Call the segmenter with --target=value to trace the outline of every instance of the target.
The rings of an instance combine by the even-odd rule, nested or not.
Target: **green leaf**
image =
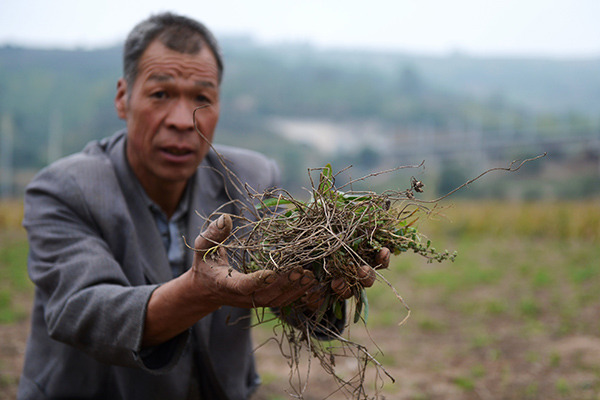
[[[324,176],[330,180],[332,180],[333,175],[332,170],[331,164],[329,162],[325,167],[322,173],[324,174]]]
[[[366,323],[368,319],[369,313],[369,305],[367,297],[366,290],[362,287],[359,298],[358,297],[354,316],[354,323],[357,323],[360,319],[362,312],[364,322]]]
[[[333,177],[332,168],[329,162],[324,168],[320,176],[320,182],[318,187],[318,191],[323,194],[331,192],[333,187]]]
[[[292,306],[290,305],[282,307],[281,306],[280,310],[283,317],[287,317],[291,312],[292,310]]]
[[[339,192],[339,194],[338,199],[346,203],[351,202],[360,202],[367,201],[371,199],[371,196],[363,195],[352,194],[348,194],[341,192]]]
[[[312,271],[315,277],[320,280],[320,279],[323,275],[323,267],[322,263],[318,261],[315,261],[311,263]]]
[[[370,246],[374,249],[377,250],[381,250],[383,246],[382,245],[381,243],[376,240],[372,239],[374,240],[369,241]]]
[[[368,321],[369,313],[369,305],[367,296],[366,291],[363,287],[361,290],[361,301],[363,304],[364,313],[363,314],[364,321],[365,323]]]
[[[265,208],[275,207],[275,206],[287,204],[292,204],[292,202],[291,201],[279,198],[269,198],[256,205],[255,208],[258,210]]]
[[[341,301],[335,301],[333,304],[333,310],[334,314],[337,319],[342,320],[343,318],[343,305]]]
[[[361,299],[358,299],[356,303],[355,311],[354,316],[354,320],[353,318],[354,323],[357,323],[360,319],[360,317],[362,310],[363,303]]]
[[[329,307],[330,299],[330,295],[331,294],[327,293],[323,302],[316,314],[315,321],[317,325],[322,319],[326,312]]]
[[[363,238],[360,238],[353,241],[351,246],[354,251],[357,251],[360,245],[364,240]]]

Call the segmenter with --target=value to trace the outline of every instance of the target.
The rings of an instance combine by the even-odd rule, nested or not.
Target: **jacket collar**
[[[155,245],[158,243],[163,244],[152,214],[145,201],[146,196],[142,193],[143,190],[127,161],[125,149],[126,143],[126,133],[122,131],[111,137],[106,149],[118,179],[134,225],[142,256],[140,260],[143,266],[144,272],[149,282],[154,284],[166,282],[173,278],[164,247]]]

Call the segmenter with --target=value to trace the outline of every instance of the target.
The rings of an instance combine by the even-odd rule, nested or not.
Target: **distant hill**
[[[233,61],[254,60],[250,67],[256,67],[255,63],[262,59],[273,63],[284,71],[302,73],[299,68],[308,67],[315,75],[315,80],[326,80],[334,76],[338,78],[354,76],[376,85],[409,92],[427,87],[455,97],[468,97],[479,102],[504,102],[506,106],[521,107],[523,112],[542,113],[560,113],[577,112],[599,117],[600,95],[600,53],[597,58],[584,59],[528,58],[499,58],[479,57],[458,53],[441,56],[428,56],[416,54],[343,50],[318,50],[308,45],[283,45],[266,47],[257,45],[248,38],[231,39],[223,40],[226,55]]]
[[[341,50],[321,50],[303,44],[261,45],[246,37],[226,37],[221,40],[226,65],[222,94],[222,113],[217,141],[259,149],[280,159],[288,177],[304,173],[306,163],[320,162],[310,143],[290,145],[290,138],[276,131],[277,126],[287,126],[285,121],[321,121],[339,130],[354,126],[347,135],[365,135],[368,129],[388,136],[402,127],[424,125],[440,130],[475,125],[484,131],[495,132],[508,127],[542,124],[596,126],[600,120],[600,58],[563,60],[531,58],[495,59],[456,54],[438,57],[408,54]],[[114,114],[113,102],[116,81],[121,75],[121,47],[95,50],[45,50],[5,46],[0,49],[0,115],[8,115],[15,129],[14,168],[40,168],[48,162],[48,136],[51,129],[61,131],[60,154],[74,153],[90,140],[108,135],[124,125]],[[372,160],[377,149],[365,148],[359,155],[360,160]],[[272,121],[284,121],[278,125]]]

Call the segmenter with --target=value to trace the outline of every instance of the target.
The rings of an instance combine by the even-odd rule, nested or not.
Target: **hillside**
[[[600,119],[600,58],[584,60],[527,59],[489,59],[457,54],[440,57],[394,53],[323,50],[299,44],[261,46],[248,38],[221,38],[226,67],[222,95],[222,114],[217,141],[258,149],[276,158],[282,163],[287,184],[294,184],[304,179],[306,166],[319,166],[326,160],[339,160],[339,165],[352,163],[369,168],[407,158],[406,154],[391,154],[390,148],[410,145],[415,158],[423,157],[419,146],[406,142],[419,137],[447,137],[456,132],[464,132],[462,140],[473,141],[469,136],[475,129],[483,139],[510,135],[509,140],[535,130],[535,138],[595,132]],[[113,106],[115,84],[121,73],[120,48],[69,51],[5,47],[0,49],[0,114],[14,130],[12,161],[14,169],[36,169],[45,165],[51,157],[75,152],[90,140],[108,135],[124,125],[115,116]],[[49,155],[48,141],[51,131],[56,137]]]

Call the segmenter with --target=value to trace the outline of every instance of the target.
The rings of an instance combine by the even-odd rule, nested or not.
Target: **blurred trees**
[[[351,164],[357,169],[353,177],[383,166],[403,164],[426,156],[414,150],[409,158],[401,152],[412,139],[425,149],[430,145],[421,135],[429,130],[438,141],[448,136],[448,145],[456,142],[452,135],[465,131],[463,147],[468,150],[484,142],[504,138],[506,142],[543,137],[554,138],[598,132],[600,116],[600,60],[487,59],[455,55],[432,57],[402,54],[314,49],[306,45],[261,46],[246,38],[223,38],[221,42],[226,64],[222,93],[222,114],[216,141],[256,149],[276,158],[282,166],[284,183],[293,187],[306,186],[306,168],[333,162],[343,168]],[[16,169],[38,169],[47,163],[48,136],[52,118],[59,118],[62,129],[61,153],[65,155],[80,150],[88,141],[109,135],[125,125],[114,114],[113,100],[116,82],[121,74],[121,48],[113,48],[90,51],[59,51],[5,47],[0,49],[0,113],[10,113],[15,126],[13,159]],[[295,120],[318,120],[349,128],[347,142],[360,143],[351,148],[339,145],[340,150],[328,153],[310,144],[298,144],[280,133],[271,123],[274,117]],[[458,162],[429,155],[437,172],[438,191],[443,192],[474,172],[473,161]],[[587,155],[576,154],[556,142],[556,160],[582,157],[593,163],[599,152],[589,145]],[[535,153],[537,147],[522,150]],[[591,172],[588,185],[596,175]]]

